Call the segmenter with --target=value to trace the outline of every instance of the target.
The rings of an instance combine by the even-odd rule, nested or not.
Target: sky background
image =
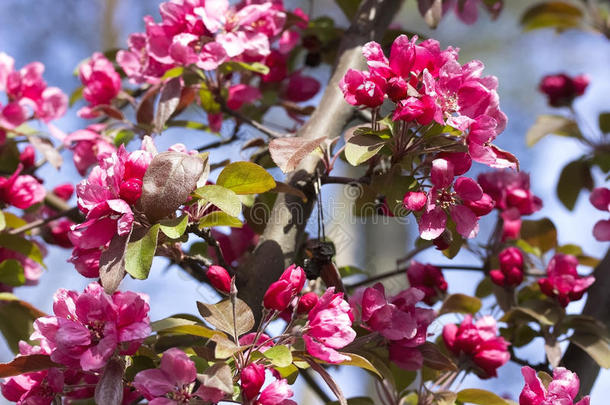
[[[591,235],[592,225],[604,215],[590,206],[588,199],[581,195],[573,212],[566,210],[555,197],[555,188],[561,168],[584,151],[578,143],[567,138],[547,137],[531,149],[525,146],[525,134],[538,114],[556,112],[547,107],[544,99],[537,91],[537,85],[542,75],[564,71],[571,74],[587,73],[592,81],[585,95],[576,102],[575,107],[584,122],[595,128],[598,113],[608,109],[610,41],[597,34],[573,31],[558,35],[549,30],[522,33],[518,24],[519,16],[531,1],[527,0],[511,0],[498,20],[492,23],[483,12],[475,25],[466,26],[449,14],[434,32],[426,28],[417,11],[414,0],[410,0],[394,22],[404,28],[440,40],[442,48],[451,45],[461,48],[461,62],[480,58],[486,65],[485,73],[499,77],[501,106],[509,119],[507,129],[495,141],[499,146],[516,154],[520,160],[522,169],[531,173],[533,191],[544,200],[544,208],[531,218],[551,217],[558,227],[560,244],[573,243],[581,245],[588,254],[600,257],[608,246],[594,240]],[[15,58],[17,68],[37,59],[46,65],[45,78],[50,85],[59,86],[68,94],[80,84],[72,72],[78,63],[114,40],[123,47],[128,33],[143,30],[142,15],[151,14],[158,20],[158,0],[109,0],[117,4],[113,19],[104,16],[104,1],[60,0],[1,0],[0,5],[0,49]],[[391,269],[393,261],[409,250],[413,239],[413,225],[396,224],[347,223],[329,218],[330,206],[345,201],[345,193],[339,185],[323,189],[328,229],[342,235],[346,245],[338,257],[339,265],[356,265],[373,272]],[[168,268],[164,259],[156,259],[149,279],[145,281],[124,280],[122,287],[151,295],[151,319],[156,320],[181,312],[196,313],[195,300],[216,301],[216,295],[209,287],[200,285],[174,267]],[[39,286],[16,289],[16,294],[44,311],[51,311],[53,293],[59,287],[80,290],[89,282],[76,274],[72,266],[66,263],[69,250],[50,248],[46,261],[48,268]],[[510,393],[516,399],[523,385],[518,366],[510,363],[499,370],[499,378],[482,382],[475,377],[468,377],[461,387],[487,387],[499,393]],[[171,129],[155,140],[160,151],[179,141],[194,148],[215,139],[213,135]],[[58,174],[53,168],[45,167],[41,173],[49,189],[60,183],[79,180],[69,153],[63,152],[65,163]],[[370,388],[362,372],[349,368],[336,378],[349,396],[365,393]],[[453,271],[446,273],[451,292],[473,293],[478,274]],[[593,391],[591,404],[601,404],[610,394],[610,386],[601,383],[610,379],[610,372],[603,370]],[[88,123],[76,117],[76,105],[56,125],[67,133],[85,127]],[[314,15],[331,14],[341,23],[346,23],[331,1],[316,0],[313,7]],[[518,354],[535,362],[542,360],[542,345],[539,341],[530,348],[517,350]],[[239,145],[212,152],[212,161],[221,161],[227,156],[239,156]],[[441,264],[443,256],[435,250],[418,256],[418,260]],[[304,71],[326,82],[331,70],[323,67]],[[298,403],[317,404],[316,398],[298,389]],[[4,342],[0,342],[0,361],[8,361],[13,357]],[[390,290],[404,289],[405,281],[403,277],[388,282]],[[468,254],[459,254],[454,263],[477,264]],[[491,221],[483,221],[481,235],[490,233]],[[307,9],[307,1],[285,1],[288,6],[299,5]],[[575,313],[582,307],[582,301],[567,308]],[[350,173],[350,169],[341,165],[337,174]],[[604,180],[599,173],[594,173],[598,186]],[[282,115],[270,117],[273,122],[281,122]],[[474,173],[486,170],[481,166],[476,166]],[[313,219],[309,230],[315,232]],[[131,147],[138,148],[137,141]],[[453,321],[443,318],[441,322]]]

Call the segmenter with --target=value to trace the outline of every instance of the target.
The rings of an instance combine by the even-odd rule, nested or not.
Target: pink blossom
[[[24,149],[20,154],[19,156],[19,160],[23,165],[25,169],[27,169],[33,166],[34,166],[35,160],[35,152],[34,148],[30,145],[27,145]]]
[[[308,100],[315,96],[319,91],[321,86],[318,80],[312,77],[303,75],[297,72],[289,76],[287,85],[282,93],[282,97],[293,102],[303,102]]]
[[[418,221],[420,234],[423,239],[432,240],[438,238],[446,228],[448,214],[455,223],[457,232],[465,238],[473,238],[478,232],[478,215],[469,207],[484,199],[484,194],[478,183],[468,177],[458,177],[454,183],[454,165],[446,159],[438,158],[432,162],[431,179],[433,186],[429,192],[426,210]]]
[[[309,354],[315,357],[330,363],[339,363],[350,359],[349,357],[338,352],[337,349],[341,349],[353,341],[356,336],[356,332],[351,328],[353,317],[351,313],[350,305],[344,300],[343,293],[335,293],[334,287],[330,287],[326,291],[319,299],[315,306],[308,314],[308,320],[303,333],[303,337],[306,349]]]
[[[39,183],[37,179],[30,175],[20,175],[24,165],[19,164],[15,172],[8,178],[0,178],[0,201],[7,203],[21,209],[26,209],[43,201],[46,195],[44,187]]]
[[[265,367],[262,365],[254,363],[250,363],[249,365],[244,368],[241,372],[241,384],[242,394],[245,400],[247,401],[252,399],[259,395],[260,390],[262,387],[265,380]]]
[[[299,314],[307,314],[317,303],[319,299],[318,295],[313,292],[308,292],[300,297],[297,306],[296,312]]]
[[[497,376],[496,370],[510,360],[510,355],[507,349],[510,344],[503,338],[498,336],[497,325],[495,319],[490,316],[485,316],[472,323],[472,315],[466,315],[464,319],[460,325],[448,324],[444,326],[442,335],[445,344],[452,353],[459,358],[463,359],[467,362],[463,367],[468,369],[472,369],[479,377],[485,379]]]
[[[302,289],[305,283],[306,279],[305,273],[302,268],[293,264],[286,269],[280,277],[279,280],[271,284],[267,290],[263,298],[263,304],[265,308],[278,311],[282,311],[288,307],[292,301]]]
[[[284,378],[273,382],[266,387],[261,393],[258,399],[255,403],[257,405],[297,405],[296,402],[291,400],[294,394],[288,383]]]
[[[409,266],[406,272],[410,287],[416,288],[425,294],[423,301],[430,306],[443,297],[447,290],[448,285],[440,268],[429,264],[423,264],[413,260]]]
[[[553,379],[546,387],[537,375],[535,370],[530,367],[526,366],[521,369],[525,381],[525,385],[520,395],[519,400],[519,405],[554,405],[558,404],[565,405],[589,405],[590,401],[589,396],[585,396],[579,401],[575,403],[574,401],[579,391],[580,384],[578,376],[574,373],[562,367],[558,367],[553,370]]]
[[[61,289],[55,293],[53,309],[55,315],[38,318],[34,324],[34,332],[30,338],[34,340],[39,338],[41,346],[49,348],[52,360],[70,367],[76,367],[86,370],[100,370],[117,350],[121,354],[133,354],[151,331],[148,315],[149,307],[146,296],[130,292],[115,292],[112,296],[108,295],[98,283],[90,283],[83,293]]]
[[[380,106],[383,102],[385,94],[385,78],[368,72],[361,72],[350,68],[339,84],[341,89],[347,102],[353,105],[363,105],[367,107],[374,108]]]
[[[576,97],[583,95],[588,85],[590,80],[587,75],[581,75],[574,77],[569,76],[563,73],[559,73],[557,74],[547,75],[540,81],[539,90],[547,96],[549,105],[555,107],[570,106]]]
[[[578,260],[575,256],[557,253],[550,261],[547,267],[547,277],[537,280],[542,292],[549,297],[557,299],[562,306],[567,306],[569,302],[579,300],[590,286],[594,283],[595,279],[593,276],[582,277],[577,273]]]
[[[439,123],[443,123],[441,112],[437,107],[434,99],[429,96],[425,95],[420,98],[412,97],[399,101],[395,110],[392,118],[394,121],[401,120],[408,122],[415,121],[421,125],[429,125],[433,120]]]
[[[230,87],[228,91],[227,107],[234,110],[238,110],[244,105],[242,104],[251,103],[261,97],[261,93],[258,89],[248,85],[242,84],[238,84]]]
[[[109,105],[113,99],[117,96],[121,89],[121,78],[114,68],[113,64],[106,57],[100,53],[96,52],[92,56],[90,60],[80,65],[79,72],[79,77],[84,87],[83,92],[83,97],[90,105],[78,111],[79,116],[86,118],[93,118],[97,115],[90,108],[100,105]]]
[[[595,188],[590,196],[590,203],[596,208],[601,211],[610,212],[610,189],[603,187]],[[599,241],[610,241],[610,219],[603,220],[600,220],[594,225],[593,232],[594,237]]]
[[[243,346],[253,345],[255,349],[261,352],[265,351],[269,348],[274,346],[274,343],[270,336],[264,333],[261,333],[255,343],[255,339],[257,335],[257,332],[252,332],[242,336],[239,340],[239,344]]]
[[[140,393],[154,405],[167,405],[188,403],[190,399],[195,397],[196,393],[192,393],[192,384],[195,380],[197,376],[197,372],[194,362],[181,350],[177,348],[171,348],[163,353],[159,368],[143,370],[136,374],[133,384],[136,389]]]
[[[390,359],[402,368],[413,370],[420,368],[423,363],[423,356],[416,348],[425,342],[428,326],[434,317],[434,311],[427,309],[416,307],[416,303],[424,299],[425,293],[417,288],[411,288],[404,290],[394,297],[386,298],[384,286],[379,282],[375,286],[357,290],[350,299],[350,305],[360,321],[362,326],[378,333],[386,339],[390,353]]]
[[[517,286],[523,281],[524,271],[523,266],[524,264],[522,251],[515,247],[508,247],[499,253],[498,257],[500,264],[500,269],[495,269],[490,271],[491,281],[500,286]]]
[[[9,401],[15,402],[19,405],[26,405],[30,404],[39,405],[51,405],[56,397],[63,393],[64,381],[64,376],[60,370],[56,368],[50,368],[49,370],[27,373],[8,378],[0,384],[2,395]]]
[[[109,137],[102,135],[99,131],[103,128],[99,125],[93,125],[82,130],[78,130],[65,137],[63,143],[73,151],[73,161],[80,175],[85,175],[89,167],[97,163],[99,160],[116,153],[116,148]]]
[[[419,211],[425,207],[427,202],[427,197],[426,193],[417,191],[419,192],[407,192],[404,197],[403,202],[404,207],[409,210],[414,211]]]
[[[230,293],[231,285],[231,278],[229,274],[226,269],[220,266],[216,265],[211,265],[206,274],[211,285],[218,290],[226,294]]]

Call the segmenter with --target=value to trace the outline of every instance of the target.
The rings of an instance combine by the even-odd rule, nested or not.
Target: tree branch
[[[610,249],[608,249],[605,256],[595,269],[593,273],[595,278],[595,282],[589,289],[586,303],[581,314],[594,317],[605,325],[607,329],[610,329],[610,294],[607,292],[610,291]],[[578,374],[580,381],[580,394],[584,396],[590,393],[600,371],[600,367],[587,353],[571,342],[561,361],[561,365]]]
[[[287,264],[294,261],[299,247],[303,242],[305,226],[311,214],[315,198],[312,180],[321,163],[320,157],[312,154],[303,160],[295,172],[288,176],[287,183],[291,186],[301,189],[307,196],[307,202],[303,202],[301,198],[285,194],[279,194],[270,215],[271,221],[267,225],[258,245],[249,261],[241,268],[237,279],[239,284],[240,295],[251,307],[257,318],[261,315],[260,305],[264,293],[270,284],[278,279]],[[343,129],[353,114],[353,107],[345,101],[338,84],[349,68],[363,69],[362,45],[372,40],[380,40],[393,18],[398,13],[402,2],[397,0],[364,0],[360,5],[354,20],[342,39],[333,73],[318,106],[306,124],[298,131],[297,136],[306,139],[314,139],[324,135],[331,139],[340,136]]]

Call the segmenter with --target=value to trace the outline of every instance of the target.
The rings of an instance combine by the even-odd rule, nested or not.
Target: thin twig
[[[324,176],[320,178],[322,184],[348,184],[346,185],[355,184],[370,184],[370,178],[368,177],[355,178],[336,176]]]
[[[220,265],[226,269],[230,274],[234,272],[232,268],[226,261],[223,255],[223,253],[217,241],[211,234],[208,230],[201,230],[195,225],[191,225],[188,229],[189,232],[194,234],[202,238],[209,245],[214,248],[218,260]]]
[[[323,389],[317,382],[307,369],[303,369],[300,374],[309,387],[313,390],[323,403],[327,403],[332,402],[332,399]]]
[[[232,116],[242,121],[258,130],[271,138],[282,138],[288,136],[285,134],[279,133],[256,121],[242,114],[238,111],[233,110],[227,107],[226,105],[222,104],[223,111]]]
[[[69,217],[79,213],[78,207],[74,207],[70,209],[49,217],[36,220],[29,223],[21,227],[9,230],[7,234],[15,235],[19,235],[26,232],[36,228],[44,226],[53,221],[63,217]]]
[[[350,285],[345,286],[349,289],[355,288],[388,278],[394,276],[403,274],[407,271],[409,267],[407,267],[383,273],[377,275],[355,283]],[[457,265],[432,265],[440,268],[444,270],[455,270],[478,271],[483,271],[483,268],[479,266]]]
[[[232,134],[229,138],[224,138],[222,139],[197,148],[197,151],[202,152],[208,150],[213,149],[229,144],[238,139],[238,133],[240,126],[236,125]]]

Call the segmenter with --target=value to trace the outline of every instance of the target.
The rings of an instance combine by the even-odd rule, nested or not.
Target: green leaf
[[[0,235],[0,247],[4,247],[8,249],[22,254],[27,257],[44,266],[42,253],[36,244],[33,243],[28,240],[16,235],[10,235],[5,233]]]
[[[380,372],[369,360],[362,356],[354,353],[341,352],[341,354],[345,355],[350,357],[350,359],[342,362],[338,364],[342,365],[346,365],[358,367],[372,372],[382,379],[383,379],[383,375]]]
[[[493,292],[493,283],[492,283],[490,278],[488,277],[484,277],[481,281],[476,288],[475,295],[478,298],[484,298],[492,294]]]
[[[13,294],[7,293],[0,293],[0,331],[4,336],[5,341],[14,353],[19,353],[19,349],[18,344],[20,340],[28,341],[30,336],[33,331],[32,325],[34,320],[38,318],[47,315],[24,301],[17,299]]]
[[[463,294],[457,293],[459,294],[453,294],[446,298],[440,310],[439,311],[439,315],[450,313],[459,313],[474,314],[480,310],[482,306],[482,303],[480,299]]]
[[[385,145],[386,141],[375,135],[355,135],[346,141],[345,155],[347,160],[352,166],[357,166],[367,161],[377,154]]]
[[[236,217],[230,215],[222,211],[213,211],[200,219],[199,224],[199,229],[215,227],[216,226],[228,226],[236,228],[240,228],[243,227],[243,223]]]
[[[581,9],[572,4],[561,1],[547,1],[535,5],[527,10],[523,15],[521,19],[521,24],[525,31],[544,28],[554,28],[559,32],[567,29],[580,27],[583,19],[583,13]]]
[[[24,226],[28,224],[28,222],[10,212],[3,212],[3,216],[6,227],[6,228],[13,229],[19,228]],[[25,233],[29,233],[29,231]]]
[[[6,221],[5,216],[3,211],[0,211],[0,231],[4,230],[6,227]]]
[[[512,320],[514,315],[523,314],[532,319],[545,326],[555,325],[566,312],[556,303],[549,300],[539,300],[533,299],[521,303],[520,306],[514,307],[503,316],[500,320],[507,321]]]
[[[165,235],[171,239],[177,239],[181,237],[184,233],[188,225],[188,215],[184,215],[176,218],[161,220],[159,224],[160,229]]]
[[[518,239],[516,242],[516,246],[518,247],[526,253],[532,254],[538,257],[541,257],[542,253],[538,247],[535,247],[531,245],[526,241],[522,239]]]
[[[121,129],[114,134],[113,142],[116,147],[120,147],[122,145],[127,145],[135,136],[134,132],[126,129]]]
[[[290,350],[287,346],[283,345],[276,345],[264,351],[263,356],[270,360],[273,365],[279,367],[287,367],[292,364],[293,358]]]
[[[290,384],[294,384],[299,374],[298,368],[295,365],[291,364],[289,366],[285,367],[279,367],[275,366],[274,369],[280,373],[281,377],[287,380],[289,385]]]
[[[509,405],[509,403],[505,400],[493,393],[485,390],[477,389],[464,389],[457,393],[457,400],[462,402],[475,404],[482,405]]]
[[[204,203],[211,203],[226,213],[236,218],[241,212],[241,201],[234,191],[218,185],[206,185],[199,188],[194,191],[195,196],[199,197]]]
[[[362,0],[335,0],[335,2],[343,12],[349,21],[352,21],[355,16],[359,6]]]
[[[606,369],[610,368],[610,347],[608,341],[598,335],[578,332],[576,332],[568,339],[583,350],[601,367]]]
[[[238,71],[249,71],[257,73],[264,75],[268,74],[270,70],[267,66],[263,64],[258,62],[250,63],[242,62],[230,61],[226,62],[219,66],[219,70],[224,73],[228,73]]]
[[[338,268],[339,273],[342,278],[357,274],[365,274],[367,273],[363,270],[357,267],[353,266],[344,266]]]
[[[579,159],[571,162],[562,169],[557,185],[556,192],[559,199],[566,208],[571,211],[574,207],[580,193],[583,188],[590,190],[592,190],[594,183],[591,173],[590,165],[585,161]]]
[[[544,218],[539,220],[522,220],[521,235],[522,239],[531,245],[540,249],[544,253],[557,246],[557,231],[552,221],[548,218]]]
[[[263,167],[251,162],[244,161],[240,162],[235,162],[228,165],[222,170],[218,177],[216,184],[224,187],[233,191],[237,194],[257,194],[265,192],[276,187],[276,183],[272,176]]]
[[[26,280],[23,267],[19,261],[14,259],[8,259],[0,262],[0,283],[16,287],[17,286],[21,286],[25,284]]]
[[[125,256],[125,270],[133,277],[137,279],[145,279],[148,277],[157,245],[158,233],[160,228],[160,224],[154,224],[142,238],[136,241],[128,243]]]
[[[527,146],[531,147],[547,135],[552,134],[566,137],[570,137],[578,139],[582,139],[582,135],[576,122],[560,115],[539,115],[536,122],[529,130],[526,135],[526,140]]]
[[[209,89],[203,82],[199,92],[200,101],[203,109],[208,113],[213,114],[217,113],[221,111],[221,106],[216,100],[213,93]]]
[[[167,79],[173,78],[181,76],[184,72],[184,67],[180,66],[167,70],[161,78],[162,82],[163,81]]]
[[[600,113],[598,117],[598,121],[600,130],[604,133],[610,133],[610,112],[603,112],[605,113]]]
[[[69,98],[69,107],[72,107],[78,100],[82,99],[83,96],[84,86],[81,85],[72,92]]]

